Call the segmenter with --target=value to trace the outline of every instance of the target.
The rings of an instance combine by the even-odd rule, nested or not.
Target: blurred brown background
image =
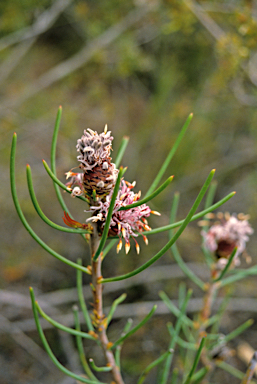
[[[55,368],[41,348],[30,309],[28,286],[33,286],[49,314],[62,317],[71,312],[71,306],[77,299],[72,288],[75,284],[75,272],[49,255],[33,241],[21,224],[14,209],[10,193],[8,168],[11,139],[14,131],[18,133],[18,142],[16,163],[18,194],[25,215],[34,229],[53,249],[74,261],[83,255],[86,264],[88,255],[81,238],[52,230],[36,216],[27,191],[25,169],[27,163],[31,164],[35,190],[43,212],[55,222],[62,224],[62,211],[57,201],[52,184],[41,162],[43,157],[49,164],[52,133],[58,106],[63,105],[63,115],[58,139],[57,168],[59,178],[64,182],[64,173],[77,165],[76,141],[87,127],[101,131],[106,123],[114,136],[113,159],[124,134],[131,138],[122,164],[128,167],[125,179],[137,182],[136,190],[146,192],[190,112],[194,112],[194,117],[186,136],[179,148],[166,175],[174,174],[175,178],[170,187],[153,201],[151,207],[162,213],[161,218],[154,217],[149,224],[153,227],[167,224],[174,191],[181,191],[180,219],[185,216],[210,170],[216,168],[218,185],[216,201],[235,189],[238,194],[221,209],[238,213],[242,211],[251,215],[251,224],[256,228],[257,216],[256,212],[257,78],[257,4],[251,1],[109,0],[42,0],[0,0],[0,93],[1,171],[2,179],[0,187],[1,210],[0,329],[0,382],[23,384],[50,383],[71,384],[75,381],[66,377]],[[167,348],[167,331],[164,324],[173,318],[169,315],[157,316],[124,347],[124,370],[127,383],[136,383],[135,378],[145,366]],[[127,287],[128,297],[126,304],[159,300],[158,291],[163,289],[176,300],[178,281],[187,281],[175,266],[169,253],[153,267],[153,278],[146,283],[139,278]],[[132,249],[128,256],[113,253],[104,261],[105,275],[110,276],[122,273],[140,265],[160,249],[167,240],[167,234],[150,237],[147,249],[141,242],[141,253],[139,258]],[[236,312],[228,312],[223,332],[229,331],[254,314],[255,300],[247,303],[246,298],[256,298],[256,277],[236,285],[233,296],[240,298]],[[59,360],[73,371],[81,372],[74,350],[72,339],[49,328],[46,333]],[[198,270],[196,263],[202,261],[199,229],[194,222],[185,232],[179,243],[182,256]],[[85,220],[84,206],[79,202],[64,196],[77,221]],[[124,312],[111,329],[114,339],[125,324],[125,316],[136,311],[135,307],[124,307]],[[241,338],[257,348],[255,325]],[[109,294],[106,287],[106,306],[122,292],[122,283]],[[253,235],[247,251],[256,263],[256,240]],[[246,365],[236,358],[234,364],[244,371]],[[154,373],[147,383],[157,383]],[[163,265],[171,275],[158,271]],[[207,280],[208,274],[205,269],[201,272]],[[201,297],[196,288],[194,298]],[[90,353],[97,353],[89,345]],[[72,319],[66,319],[67,323],[72,325]],[[221,377],[225,384],[226,375]]]

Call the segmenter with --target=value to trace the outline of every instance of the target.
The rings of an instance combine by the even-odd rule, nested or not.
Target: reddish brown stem
[[[119,368],[116,364],[113,353],[109,348],[110,344],[106,332],[106,321],[103,311],[102,289],[101,278],[101,254],[98,258],[97,261],[93,261],[93,257],[98,247],[100,238],[97,229],[96,225],[94,225],[94,230],[91,236],[91,244],[92,266],[92,288],[94,303],[94,320],[93,322],[99,337],[106,360],[108,366],[112,367],[111,372],[113,376],[115,384],[124,384]]]

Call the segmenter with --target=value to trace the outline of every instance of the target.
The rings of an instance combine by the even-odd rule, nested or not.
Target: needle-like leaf
[[[38,244],[54,257],[68,265],[74,268],[79,269],[84,272],[90,274],[90,271],[86,268],[75,263],[67,259],[56,252],[52,249],[42,240],[36,234],[28,223],[23,213],[18,199],[15,180],[15,157],[16,151],[17,137],[16,132],[13,136],[11,151],[10,164],[10,173],[11,191],[15,207],[18,215],[22,223],[26,229]]]
[[[36,304],[34,293],[32,288],[30,288],[30,292],[33,312],[37,328],[41,341],[48,355],[52,361],[64,374],[77,380],[80,382],[88,384],[107,384],[96,380],[90,380],[82,376],[75,374],[66,368],[61,364],[60,363],[54,355],[46,339],[40,323],[38,314]]]
[[[72,233],[77,233],[81,234],[89,233],[91,232],[85,229],[77,229],[67,228],[56,224],[46,217],[40,207],[35,194],[33,186],[31,171],[31,169],[29,165],[27,165],[27,179],[28,187],[31,199],[33,204],[36,211],[43,221],[47,223],[50,226],[60,231]]]
[[[131,272],[117,277],[109,278],[102,279],[102,283],[122,280],[133,276],[139,273],[147,268],[160,258],[172,246],[182,233],[192,218],[193,215],[197,209],[207,190],[209,185],[210,184],[216,170],[212,170],[209,175],[194,203],[188,214],[186,218],[182,223],[182,224],[176,233],[160,251],[147,262],[140,267],[135,270]]]

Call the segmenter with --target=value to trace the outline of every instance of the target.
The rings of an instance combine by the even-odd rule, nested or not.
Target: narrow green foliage
[[[84,350],[82,339],[80,335],[78,333],[76,336],[76,340],[77,348],[82,366],[85,372],[90,379],[98,381],[98,380],[92,372],[87,362]],[[79,319],[78,307],[75,305],[74,304],[73,309],[75,325],[76,330],[79,332],[81,331]]]
[[[170,184],[174,177],[175,176],[170,176],[163,184],[150,195],[132,204],[130,204],[120,208],[119,211],[124,210],[128,210],[146,203],[151,200],[159,194]]]
[[[183,260],[180,254],[177,246],[175,242],[171,247],[172,252],[175,260],[181,269],[185,274],[192,281],[204,291],[205,289],[205,283],[197,276],[195,274],[192,270],[188,268],[186,264]],[[170,223],[173,223],[175,220],[179,202],[179,195],[177,192],[174,196],[173,203],[172,205],[170,219]],[[172,230],[171,231],[170,229],[169,234],[170,240],[174,234]]]
[[[41,316],[51,324],[58,329],[59,329],[75,336],[79,336],[83,338],[96,341],[96,338],[93,336],[89,334],[84,332],[78,331],[72,328],[70,328],[59,323],[47,315],[42,309],[39,305],[37,301],[36,303],[36,307]]]
[[[227,342],[233,339],[242,333],[251,326],[253,325],[254,321],[253,319],[249,319],[244,323],[228,334],[224,337],[224,341]]]
[[[226,196],[218,202],[209,207],[210,208],[205,209],[197,214],[193,215],[189,222],[191,222],[195,220],[197,220],[201,218],[208,213],[209,213],[218,208],[225,203],[234,196],[236,192],[232,192]],[[185,219],[184,219],[175,223],[164,226],[148,231],[142,232],[142,234],[147,234],[147,236],[163,232],[169,230],[179,227],[184,223]]]
[[[123,293],[122,295],[115,300],[114,301],[111,306],[109,313],[107,317],[107,327],[111,321],[115,311],[118,305],[124,301],[126,299],[127,295],[128,294]]]
[[[48,174],[52,179],[54,181],[54,185],[56,184],[60,186],[63,190],[70,194],[73,192],[68,188],[67,189],[66,185],[61,182],[51,170],[45,160],[43,160],[43,164]],[[71,217],[72,217],[70,214],[68,209],[64,201],[63,201],[62,205],[61,205],[64,211],[68,212]],[[77,198],[87,203],[88,203],[88,200],[83,196],[75,196],[75,198]],[[58,190],[59,192],[59,189]]]
[[[18,200],[15,179],[15,157],[17,140],[17,136],[18,135],[14,134],[13,138],[11,151],[10,170],[11,191],[15,207],[18,215],[22,223],[31,236],[38,244],[50,254],[59,260],[72,267],[80,270],[90,275],[90,271],[86,268],[78,265],[62,256],[53,250],[42,240],[39,237],[33,230],[28,223],[23,213]]]
[[[60,125],[62,112],[62,107],[60,106],[58,110],[54,129],[53,133],[51,149],[51,169],[54,176],[56,176],[56,149],[58,133]],[[59,188],[58,187],[59,184],[53,179],[54,183],[53,183],[57,198],[63,210],[69,213],[70,214],[65,203],[62,195]]]
[[[205,343],[206,338],[202,338],[196,355],[191,369],[187,378],[184,384],[189,384],[191,381],[193,374],[197,367],[201,354],[203,348]]]
[[[195,343],[191,343],[184,340],[178,336],[177,337],[177,344],[183,348],[186,349],[197,350],[197,347]],[[170,322],[169,324],[168,322],[167,327],[171,337],[173,337],[175,331],[173,326]]]
[[[128,136],[124,136],[122,139],[120,146],[117,153],[116,158],[114,162],[116,166],[116,168],[118,168],[122,159],[126,149],[129,141],[129,137]]]
[[[243,279],[249,276],[256,275],[257,275],[257,267],[256,265],[252,267],[244,270],[239,270],[234,271],[234,274],[228,277],[222,279],[219,283],[221,287],[223,287],[227,285]]]
[[[82,272],[83,271],[77,270],[77,290],[79,301],[84,318],[89,331],[94,331],[94,328],[92,324],[90,316],[88,312],[86,304],[84,298],[83,291]],[[77,263],[78,265],[82,265],[82,260],[78,258]]]
[[[216,170],[212,170],[209,175],[193,205],[188,214],[186,218],[182,223],[182,224],[176,233],[162,249],[154,256],[147,262],[140,267],[133,271],[124,275],[112,278],[107,278],[102,280],[103,283],[122,280],[133,276],[139,273],[147,268],[160,258],[177,240],[187,226],[193,216],[205,194],[212,179]]]
[[[184,323],[184,318],[187,306],[193,291],[190,289],[188,291],[184,301],[182,304],[181,308],[180,313],[176,322],[176,323],[173,336],[171,338],[170,345],[169,343],[169,348],[170,350],[174,350],[177,342],[177,336],[179,335],[181,328],[183,321]],[[173,357],[173,353],[167,357],[167,358],[165,362],[161,378],[160,384],[166,384],[167,382]]]
[[[244,373],[232,366],[224,361],[217,361],[216,364],[216,366],[220,368],[229,373],[235,377],[239,379],[243,379],[244,377]],[[256,384],[256,381],[252,382],[254,383],[255,382]]]
[[[71,233],[76,233],[80,234],[91,233],[87,230],[83,229],[79,229],[67,228],[56,224],[46,217],[41,209],[39,205],[34,191],[33,184],[32,180],[31,169],[29,165],[27,165],[27,178],[28,188],[32,202],[36,211],[43,221],[47,223],[51,227],[60,231]]]
[[[192,112],[188,117],[179,134],[174,144],[167,157],[159,171],[157,175],[146,194],[146,196],[148,196],[152,193],[159,183],[162,177],[169,165],[181,141],[193,117],[193,116]]]
[[[111,347],[110,349],[114,349],[120,344],[124,342],[127,338],[133,334],[139,329],[151,318],[155,311],[157,307],[155,304],[152,309],[144,319],[136,326],[131,330],[124,335],[119,338]]]
[[[96,261],[101,253],[105,244],[106,240],[108,236],[109,229],[112,216],[112,214],[116,199],[119,190],[120,184],[120,182],[122,177],[126,171],[126,168],[120,167],[120,169],[118,175],[113,192],[108,212],[106,219],[104,228],[99,245],[99,246],[94,256],[93,255],[93,260]]]
[[[216,282],[221,281],[222,279],[229,270],[230,267],[233,260],[235,256],[237,251],[237,246],[232,252],[227,263],[225,267],[221,272],[219,277],[213,281]]]
[[[198,384],[198,383],[200,384],[201,383],[203,379],[209,371],[209,368],[207,367],[203,367],[197,371],[192,377],[191,382],[194,384]]]
[[[173,353],[173,351],[171,350],[169,350],[163,354],[162,355],[147,366],[142,373],[137,383],[138,384],[142,384],[144,382],[147,375],[151,370],[165,360],[169,355]]]
[[[102,259],[106,258],[105,257],[114,246],[117,242],[117,239],[115,238],[111,240],[110,240],[103,250],[102,253]]]
[[[89,363],[92,368],[93,369],[98,372],[109,372],[113,369],[112,368],[111,366],[97,367],[94,362],[94,361],[91,357],[89,360]]]
[[[174,368],[172,372],[170,384],[177,384],[178,377],[179,371],[177,368]]]
[[[116,364],[119,368],[120,370],[120,358],[121,350],[123,343],[121,343],[116,347],[115,354],[115,360]],[[121,336],[125,336],[129,331],[133,323],[133,320],[130,318],[129,318],[126,323],[125,327],[124,328]]]
[[[39,320],[34,293],[32,288],[30,288],[31,302],[32,300],[32,307],[35,320],[37,329],[42,343],[48,355],[52,361],[57,367],[61,371],[68,376],[73,378],[83,383],[90,384],[107,384],[102,382],[94,380],[90,380],[82,376],[75,374],[66,368],[57,360],[52,351],[46,339]]]
[[[172,313],[177,317],[178,317],[181,315],[181,311],[175,306],[171,300],[170,300],[165,292],[161,291],[159,294],[160,298],[163,300],[165,304],[171,312]],[[194,322],[185,315],[183,315],[183,323],[184,323],[189,326],[192,327],[194,326]]]

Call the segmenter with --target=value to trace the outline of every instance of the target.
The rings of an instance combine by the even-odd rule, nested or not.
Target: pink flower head
[[[235,247],[237,247],[237,251],[235,257],[243,253],[245,249],[246,243],[249,239],[249,235],[253,234],[253,230],[250,225],[245,215],[241,214],[236,217],[235,215],[230,216],[230,215],[226,213],[224,217],[223,214],[219,214],[220,221],[211,226],[207,232],[202,231],[202,235],[204,239],[204,244],[211,252],[215,252],[218,259],[223,258],[228,259],[232,252]]]
[[[80,139],[78,139],[76,148],[80,154],[77,158],[81,163],[81,168],[86,171],[90,171],[97,165],[102,165],[106,161],[110,160],[110,154],[113,137],[111,135],[111,131],[107,131],[107,127],[106,125],[104,131],[100,134],[90,129],[84,130],[84,133]]]
[[[115,203],[112,215],[109,232],[109,236],[119,236],[120,240],[117,247],[117,252],[119,252],[122,247],[121,235],[125,240],[125,250],[128,254],[130,247],[129,237],[132,237],[136,244],[137,253],[139,253],[139,246],[135,239],[139,235],[134,232],[143,232],[151,229],[148,225],[146,218],[150,216],[150,213],[158,214],[157,212],[153,211],[145,204],[125,210],[118,210],[122,207],[125,207],[138,201],[140,197],[140,192],[136,194],[132,190],[136,183],[131,184],[123,180],[122,180],[118,194]],[[100,201],[98,206],[91,206],[89,212],[93,212],[95,215],[86,220],[89,221],[98,222],[100,232],[102,231],[105,223],[112,195],[112,191],[106,198],[105,202]],[[142,235],[146,244],[148,243],[146,236]]]
[[[72,196],[78,196],[83,194],[90,199],[92,196],[104,200],[106,195],[108,195],[113,188],[117,179],[118,171],[114,163],[111,163],[110,153],[112,148],[112,142],[113,138],[110,131],[107,131],[107,126],[105,126],[104,131],[100,134],[88,128],[77,142],[77,151],[81,153],[77,158],[80,163],[79,167],[81,168],[83,173],[74,173],[70,171],[66,173],[67,177],[72,179],[66,184],[69,188],[73,189]]]

